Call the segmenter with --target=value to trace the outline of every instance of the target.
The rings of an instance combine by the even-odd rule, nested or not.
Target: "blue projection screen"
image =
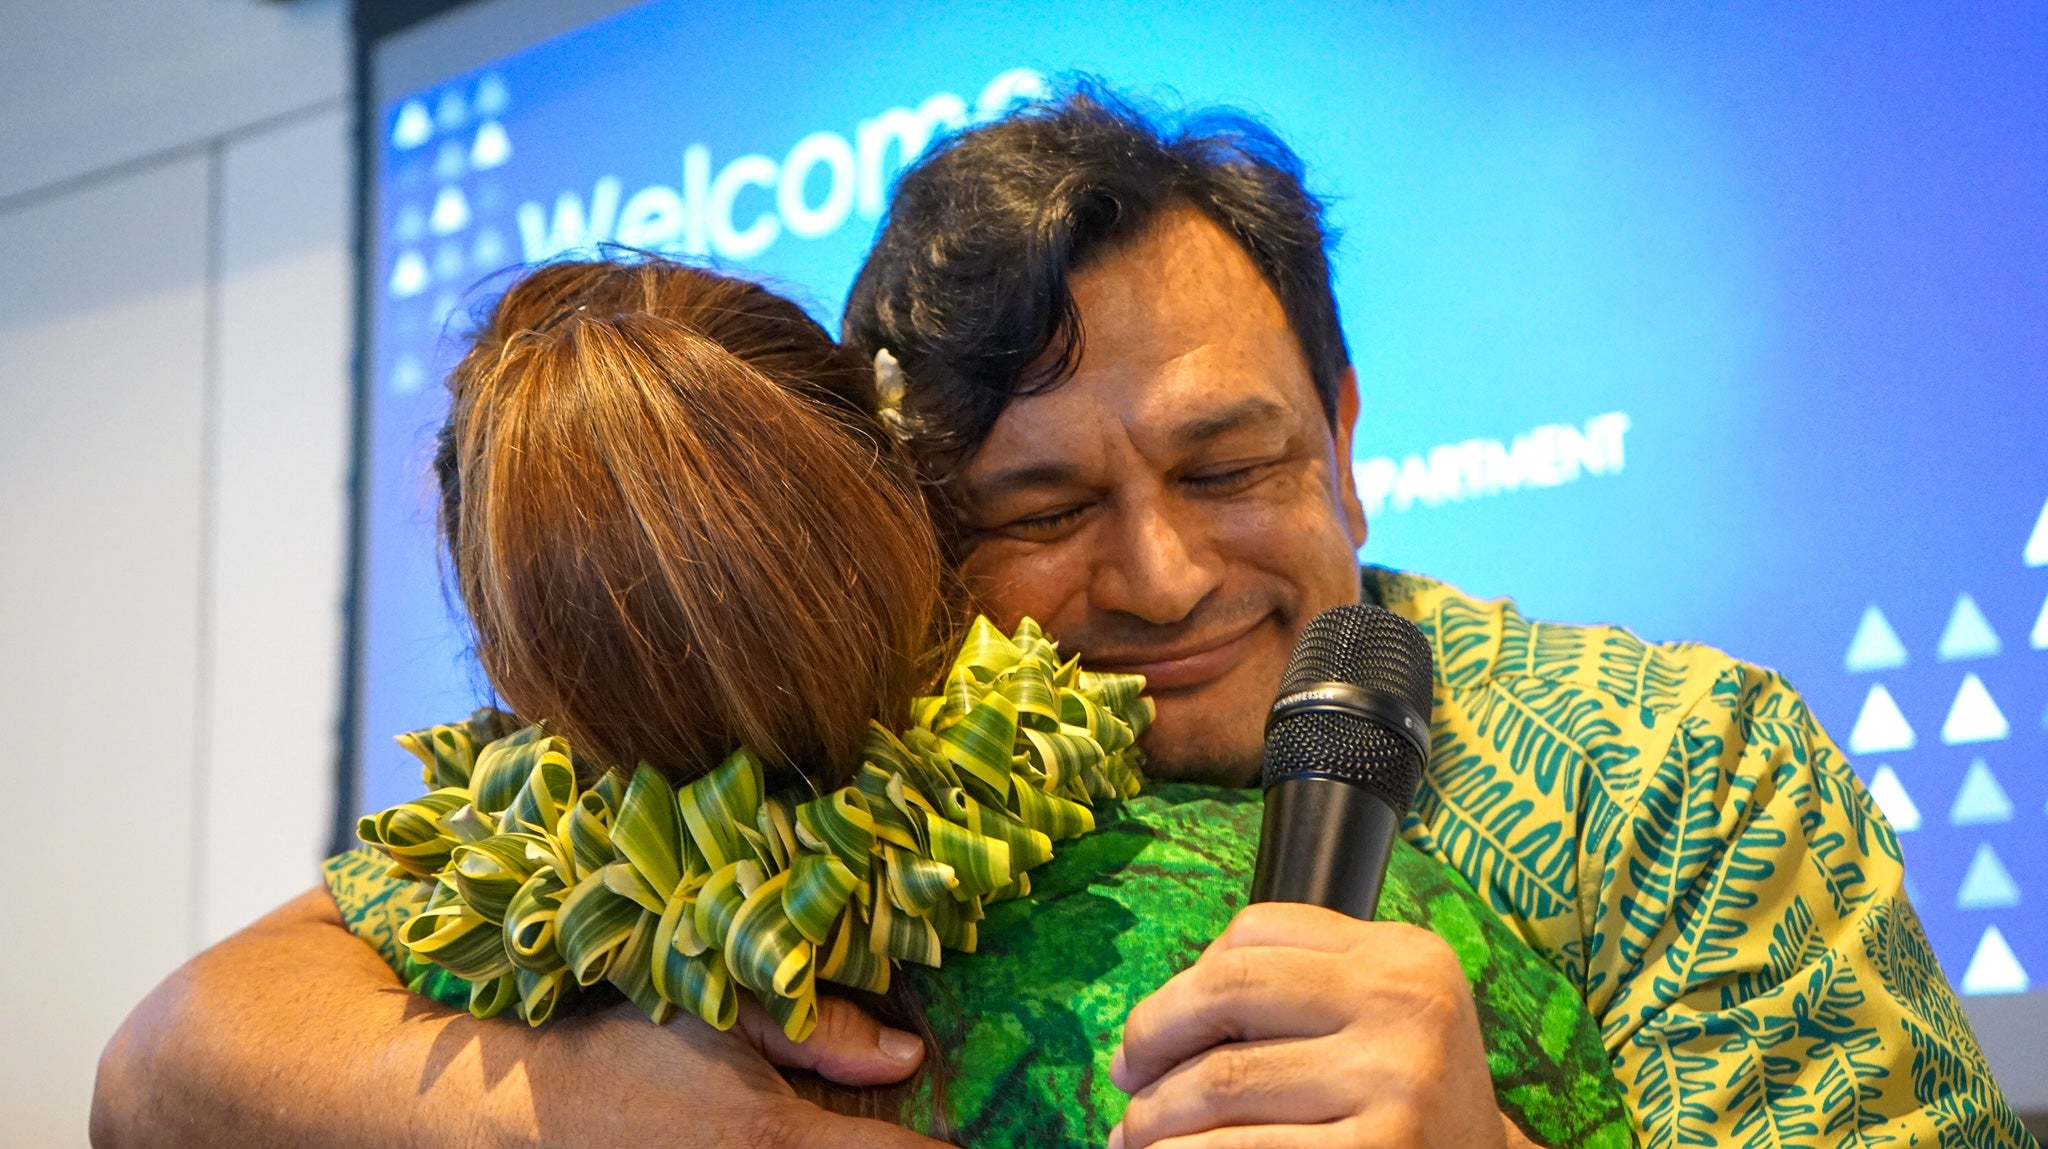
[[[879,6],[789,2],[737,11],[657,0],[566,29],[561,7],[500,0],[420,25],[371,57],[367,327],[353,806],[366,812],[417,794],[418,770],[390,736],[464,713],[488,697],[440,578],[427,462],[463,320],[492,272],[606,240],[709,260],[791,291],[831,328],[900,165],[935,138],[1079,72],[1169,105],[1227,103],[1261,114],[1300,150],[1342,236],[1335,255],[1339,300],[1365,398],[1355,461],[1372,528],[1363,557],[1517,600],[1533,618],[1625,624],[1648,638],[1702,640],[1785,672],[1844,749],[1905,843],[1913,897],[1946,971],[1965,995],[2011,994],[2048,978],[2048,422],[2048,47],[2037,19],[1931,5],[1882,15],[1635,5],[1382,7],[1339,2],[1239,7],[1145,4]]]

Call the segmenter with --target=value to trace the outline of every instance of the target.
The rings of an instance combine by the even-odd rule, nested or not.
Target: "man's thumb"
[[[756,1002],[742,996],[737,1025],[766,1059],[781,1067],[808,1070],[844,1086],[887,1085],[905,1079],[921,1065],[926,1051],[922,1041],[913,1034],[880,1025],[848,1000],[819,996],[817,1027],[804,1042],[791,1042],[773,1019]]]

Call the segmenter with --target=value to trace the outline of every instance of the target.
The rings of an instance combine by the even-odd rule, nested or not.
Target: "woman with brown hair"
[[[400,738],[424,760],[430,795],[363,821],[362,837],[398,864],[388,872],[355,853],[328,863],[328,883],[347,919],[421,990],[486,1016],[508,1008],[534,1024],[605,999],[576,989],[614,984],[660,1020],[678,1005],[723,1028],[758,998],[792,1040],[809,1032],[818,976],[928,1044],[924,1069],[903,1086],[854,1091],[809,1078],[801,1091],[839,1111],[898,1119],[913,1095],[918,1126],[946,1131],[945,1057],[910,984],[890,975],[893,960],[938,965],[940,944],[971,950],[985,902],[1029,890],[1025,869],[1050,857],[1050,841],[1088,828],[1087,802],[1137,789],[1125,751],[1149,716],[1136,679],[1090,677],[1027,630],[1035,662],[983,625],[971,646],[988,681],[940,681],[965,628],[935,533],[906,459],[875,418],[872,370],[848,356],[795,304],[752,283],[651,257],[547,264],[497,298],[450,379],[451,405],[435,458],[444,540],[480,662],[505,711]],[[652,808],[671,831],[652,862],[635,853],[626,828]],[[1013,718],[986,764],[960,748],[995,710]],[[1006,693],[1025,707],[1073,706],[1027,739]],[[807,942],[753,921],[797,926],[823,897],[829,904]],[[756,851],[716,858],[722,817]],[[705,924],[718,889],[734,897],[730,920]],[[1064,778],[1028,767],[1034,739]],[[416,882],[412,899],[385,897],[392,879]],[[785,976],[746,974],[765,960]],[[761,895],[787,880],[780,906]],[[1013,763],[1035,776],[1011,787]],[[989,693],[989,705],[947,704]]]
[[[596,762],[647,764],[684,781],[744,743],[773,762],[811,769],[854,763],[869,718],[904,715],[952,637],[939,546],[906,464],[871,418],[871,376],[795,304],[755,284],[656,259],[558,263],[539,268],[504,293],[450,379],[451,408],[434,461],[442,492],[441,527],[484,670],[503,701],[519,716],[548,717],[551,729]]]
[[[1011,636],[965,617],[911,469],[876,417],[873,376],[793,304],[755,285],[650,257],[545,265],[505,291],[451,377],[451,409],[437,456],[445,540],[485,673],[508,709],[400,737],[422,759],[429,795],[362,821],[370,847],[329,861],[327,883],[346,921],[417,990],[486,1018],[507,1011],[537,1026],[617,990],[657,1020],[688,1013],[722,1029],[743,1009],[763,1009],[791,1040],[810,1032],[821,980],[927,1043],[924,1072],[903,1086],[858,1090],[804,1080],[802,1094],[838,1111],[876,1116],[974,1144],[1101,1145],[1124,1108],[1109,1067],[1125,1012],[1197,957],[1242,905],[1258,834],[1258,794],[1182,783],[1138,788],[1135,741],[1151,718],[1139,678],[1086,673],[1025,619]],[[1584,1089],[1552,1054],[1513,1086],[1549,1103],[1559,1131],[1610,1133],[1619,1101]],[[1474,936],[1507,928],[1414,852],[1396,854],[1381,912],[1419,918],[1447,898],[1472,902]],[[1501,959],[1496,984],[1557,975]],[[1571,1048],[1604,1067],[1590,1023]]]

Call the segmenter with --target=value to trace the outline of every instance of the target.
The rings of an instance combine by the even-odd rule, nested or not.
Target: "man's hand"
[[[316,888],[186,964],[137,1007],[102,1055],[90,1133],[99,1149],[136,1146],[391,1146],[554,1145],[755,1147],[930,1149],[933,1143],[895,1126],[833,1115],[797,1097],[763,1055],[855,1086],[901,1080],[917,1068],[923,1051],[913,1038],[882,1029],[845,1001],[822,1001],[819,1031],[802,1045],[784,1040],[762,1012],[747,1012],[732,1032],[719,1033],[692,1016],[657,1027],[628,1005],[587,1017],[562,1017],[537,1031],[504,1018],[484,1022],[408,993],[372,949],[346,930],[325,891]]]
[[[1318,907],[1269,902],[1245,908],[1193,966],[1176,976],[1132,1010],[1112,1066],[1112,1080],[1133,1097],[1109,1149],[1248,1149],[1252,1147],[1510,1149],[1529,1142],[1498,1112],[1470,988],[1452,950],[1434,934],[1405,924],[1362,922]]]

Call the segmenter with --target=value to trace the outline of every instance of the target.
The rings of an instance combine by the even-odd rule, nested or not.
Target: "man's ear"
[[[1355,549],[1363,547],[1367,541],[1368,526],[1362,504],[1357,492],[1353,456],[1353,435],[1360,408],[1355,370],[1347,364],[1337,379],[1336,414],[1333,429],[1336,470],[1333,477],[1340,506]]]

